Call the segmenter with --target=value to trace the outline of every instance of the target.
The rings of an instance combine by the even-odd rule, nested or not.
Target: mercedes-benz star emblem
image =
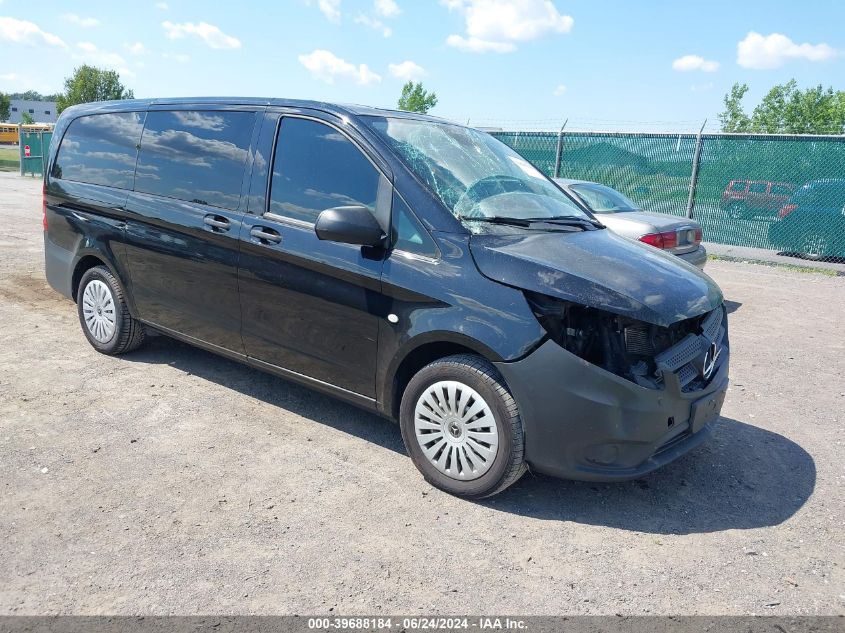
[[[717,345],[711,342],[704,356],[702,367],[702,375],[705,380],[710,378],[714,370],[719,355],[719,351]]]

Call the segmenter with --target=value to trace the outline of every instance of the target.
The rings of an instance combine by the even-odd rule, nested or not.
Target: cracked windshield
[[[489,220],[546,220],[573,219],[591,221],[570,199],[528,162],[508,147],[485,133],[459,126],[411,119],[370,117],[370,126],[384,138],[404,162],[438,197],[454,215],[472,225]]]

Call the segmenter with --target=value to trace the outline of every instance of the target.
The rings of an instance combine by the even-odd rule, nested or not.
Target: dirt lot
[[[731,303],[732,387],[711,443],[644,480],[607,486],[530,476],[493,500],[474,504],[447,496],[426,485],[404,453],[398,429],[386,421],[300,387],[159,336],[138,352],[119,359],[96,354],[81,334],[73,304],[57,296],[43,281],[40,182],[0,173],[0,569],[0,614],[378,613],[661,614],[845,614],[845,453],[845,335],[845,279],[719,260],[707,266]]]

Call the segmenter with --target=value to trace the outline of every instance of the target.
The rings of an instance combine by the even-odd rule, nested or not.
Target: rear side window
[[[772,195],[791,195],[791,189],[784,185],[772,185],[771,190]]]
[[[132,189],[137,151],[143,127],[145,113],[141,112],[120,113],[83,116],[72,121],[64,135],[51,172],[52,178],[109,186],[124,189]]]
[[[239,205],[245,165],[255,121],[255,114],[251,112],[207,111],[154,111],[148,113],[139,154],[135,190],[142,192],[235,210]]]
[[[729,190],[736,192],[743,192],[747,190],[748,185],[747,181],[734,181],[731,186]]]
[[[362,205],[374,210],[378,191],[379,172],[352,142],[332,127],[312,120],[292,118],[283,118],[278,136],[271,182],[270,211],[278,215],[313,223],[319,213],[328,208],[351,205]]]

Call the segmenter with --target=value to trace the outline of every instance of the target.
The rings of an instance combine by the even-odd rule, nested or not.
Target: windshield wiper
[[[458,220],[475,221],[496,224],[511,225],[524,227],[528,227],[537,220],[519,218],[504,216],[478,216],[458,215]]]
[[[592,227],[592,229],[600,229],[606,227],[598,221],[588,217],[566,216],[552,216],[554,217],[542,218],[533,218],[529,221],[536,222],[542,222],[567,226],[573,226]]]
[[[604,228],[604,226],[597,222],[588,218],[580,218],[573,216],[559,216],[527,218],[520,218],[505,216],[476,216],[458,215],[458,219],[462,220],[483,222],[493,224],[517,226],[527,228],[538,225],[545,224],[550,224],[554,226],[575,230],[579,229],[584,230],[592,230],[600,228]]]

